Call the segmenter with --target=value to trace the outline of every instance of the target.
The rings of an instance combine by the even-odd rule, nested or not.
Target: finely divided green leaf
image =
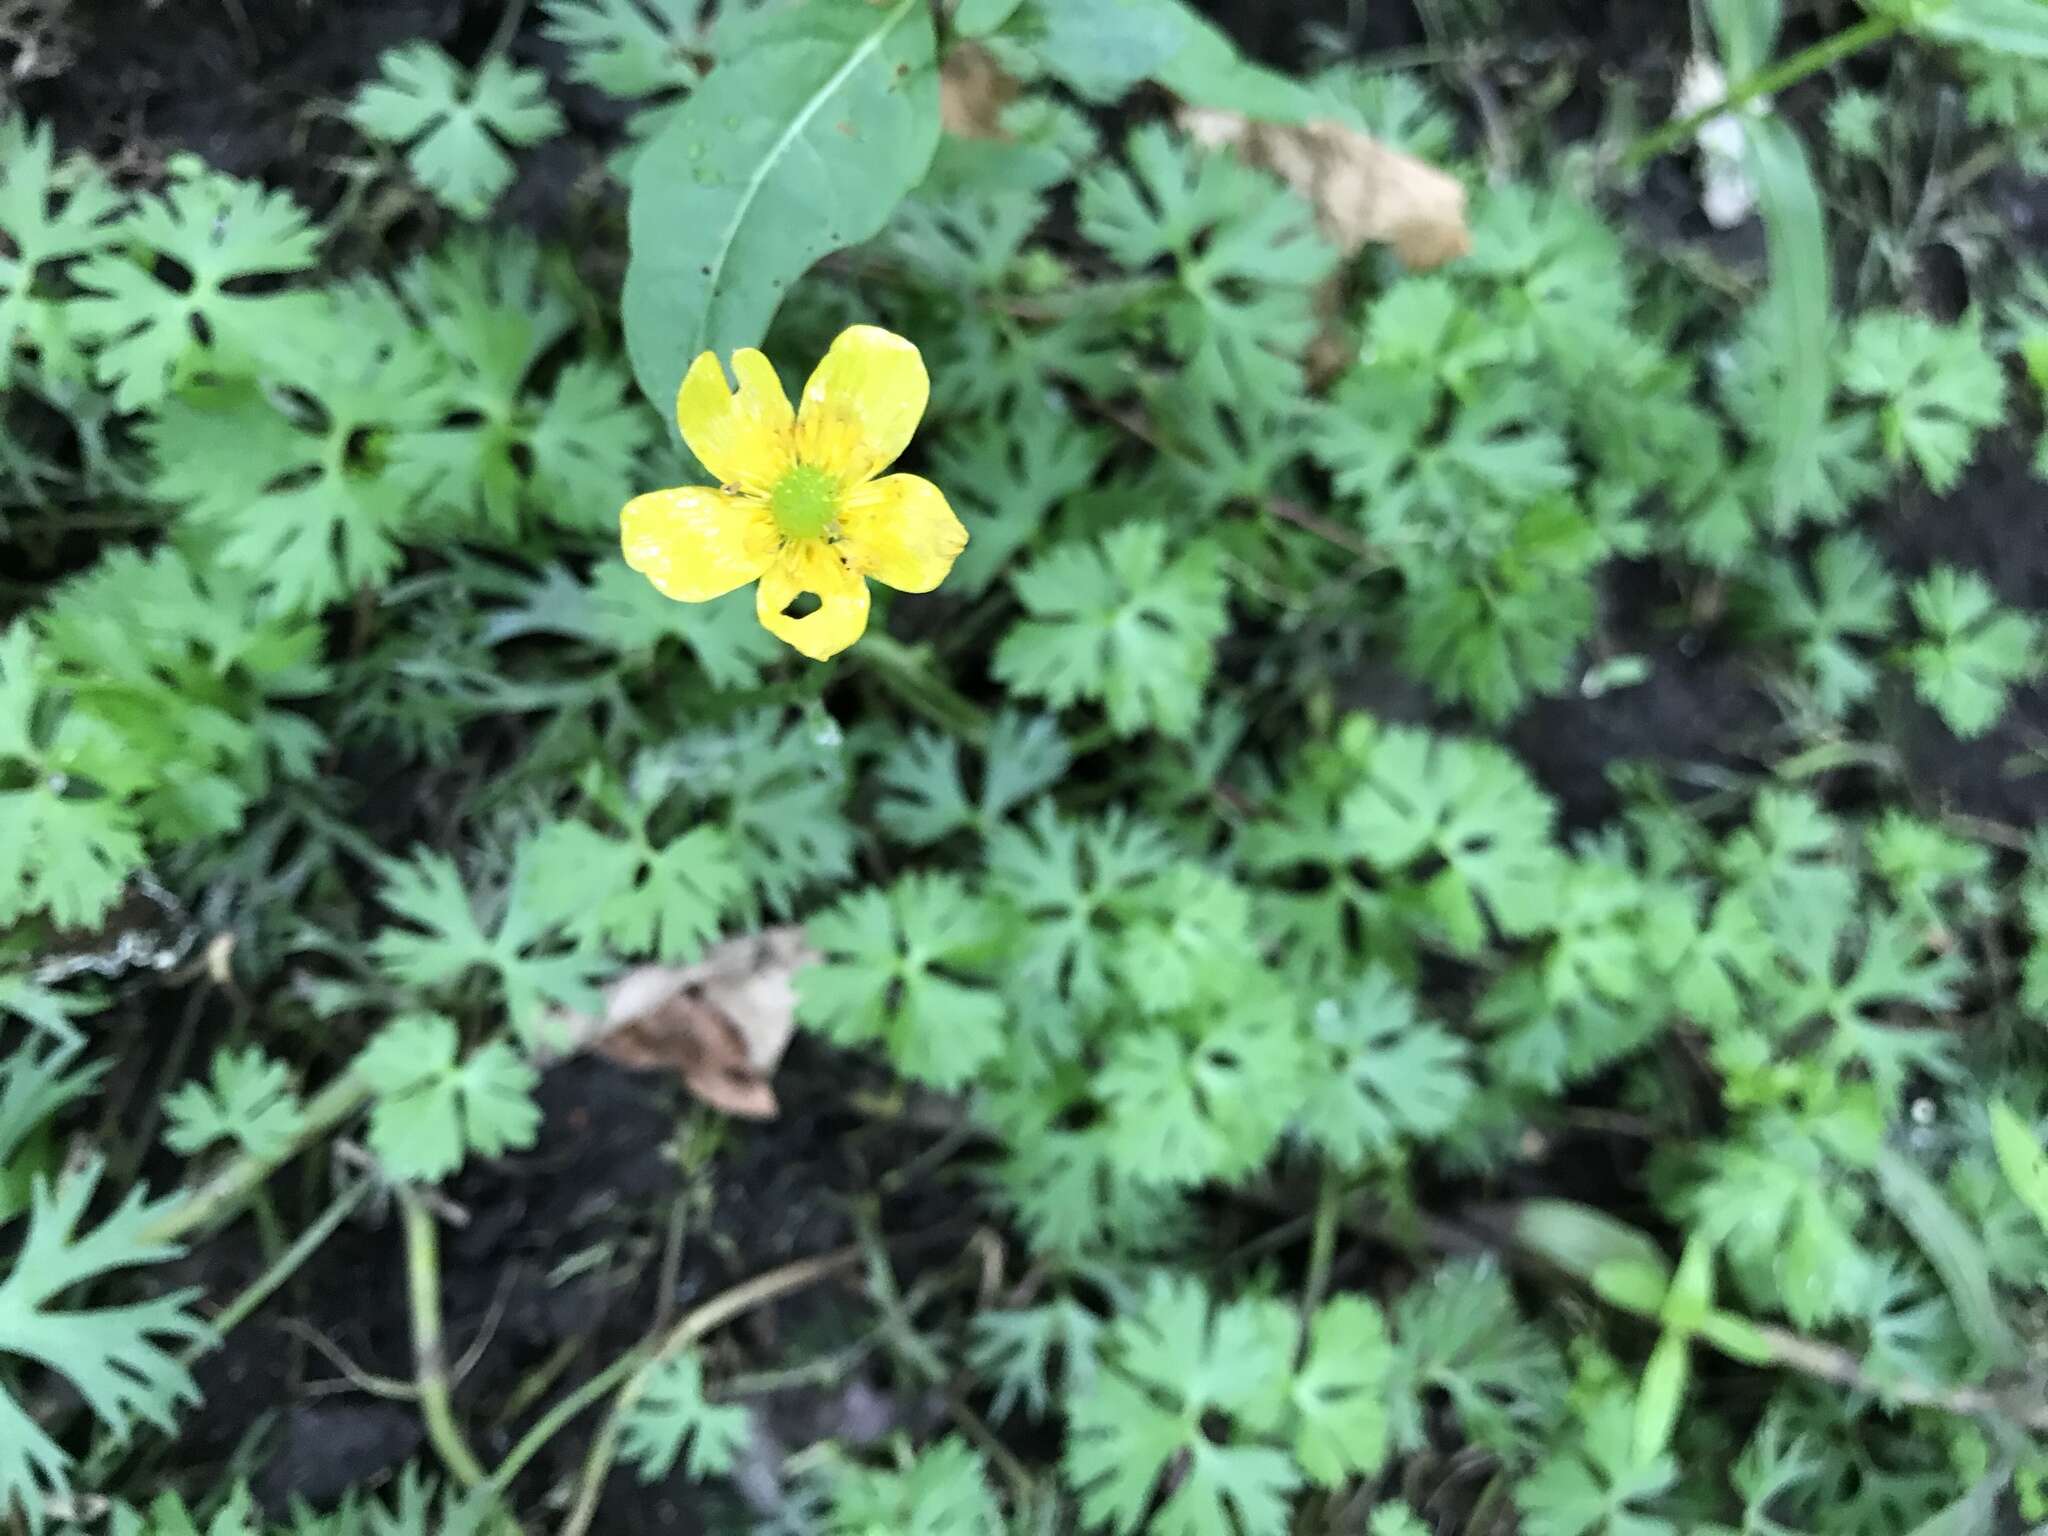
[[[744,1404],[713,1404],[705,1395],[701,1357],[687,1350],[657,1363],[648,1371],[639,1395],[621,1421],[621,1457],[636,1468],[643,1483],[663,1483],[679,1458],[684,1456],[687,1475],[694,1481],[727,1472],[748,1435],[752,1420]]]
[[[365,134],[408,148],[408,162],[420,182],[451,210],[468,217],[482,217],[512,180],[513,164],[500,141],[517,146],[531,145],[560,133],[565,119],[546,95],[546,77],[536,70],[516,68],[494,54],[471,76],[432,43],[421,41],[387,51],[380,61],[380,78],[366,85],[352,102],[350,117]]]

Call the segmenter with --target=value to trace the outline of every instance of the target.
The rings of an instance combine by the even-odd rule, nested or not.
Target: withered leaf
[[[593,1053],[634,1070],[673,1070],[697,1099],[715,1109],[741,1118],[772,1119],[780,1108],[767,1074],[749,1059],[746,1040],[728,1017],[701,997],[679,991],[648,1012],[599,1037],[592,1047]]]
[[[1198,143],[1233,150],[1249,163],[1270,171],[1312,202],[1324,233],[1348,256],[1370,243],[1388,243],[1411,269],[1427,271],[1469,253],[1465,187],[1454,177],[1343,123],[1325,119],[1299,124],[1262,123],[1234,111],[1186,106],[1179,115],[1183,126]]]
[[[804,945],[802,929],[788,925],[723,942],[690,967],[640,966],[622,973],[607,990],[604,1015],[557,1014],[547,1035],[557,1057],[587,1050],[635,1070],[674,1070],[697,1099],[723,1112],[747,1118],[773,1118],[779,1110],[770,1080],[794,1030],[794,974],[816,956]]]
[[[1008,137],[1001,125],[1002,110],[1018,95],[1017,82],[1004,72],[988,49],[970,41],[952,46],[942,65],[940,79],[941,124],[944,131],[958,137],[976,139],[1003,139]]]

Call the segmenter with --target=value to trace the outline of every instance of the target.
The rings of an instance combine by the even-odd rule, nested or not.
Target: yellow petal
[[[849,647],[865,631],[871,602],[865,580],[849,568],[831,545],[820,539],[792,542],[762,578],[757,593],[757,615],[763,626],[810,658],[822,661]],[[783,610],[802,593],[815,594],[820,606],[800,619],[787,616]]]
[[[873,477],[889,466],[906,447],[925,409],[929,394],[929,379],[917,348],[904,338],[875,326],[855,325],[839,334],[805,386],[797,426],[797,452],[802,461],[830,471],[849,484]]]
[[[776,372],[764,354],[753,348],[735,351],[731,365],[740,385],[735,395],[713,352],[700,353],[683,380],[677,400],[677,419],[682,436],[694,454],[723,485],[766,497],[793,462],[795,417]]]
[[[845,494],[841,515],[842,535],[854,568],[901,591],[928,592],[940,584],[967,543],[968,534],[939,489],[925,478],[899,473],[861,485]]]
[[[635,498],[622,510],[621,543],[627,564],[645,575],[666,597],[696,603],[718,597],[761,576],[775,557],[780,538],[764,505],[713,488],[692,486],[658,491]]]

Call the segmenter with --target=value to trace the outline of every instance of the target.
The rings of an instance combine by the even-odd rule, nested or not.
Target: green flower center
[[[822,537],[836,518],[839,510],[839,487],[835,477],[818,467],[799,463],[787,471],[770,493],[770,510],[782,533],[793,540]]]

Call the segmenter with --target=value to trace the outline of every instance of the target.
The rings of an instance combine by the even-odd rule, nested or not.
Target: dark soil
[[[466,13],[462,0],[361,0],[341,6],[305,0],[243,0],[238,5],[205,0],[111,0],[59,9],[55,34],[70,62],[59,74],[23,83],[18,98],[30,115],[52,124],[63,143],[91,152],[116,169],[146,177],[170,151],[190,150],[225,171],[302,189],[323,144],[312,142],[315,111],[326,112],[365,79],[382,49],[416,38],[450,44]],[[333,123],[323,142],[330,149],[350,141],[344,125]],[[498,7],[475,5],[479,18]]]
[[[522,1381],[567,1346],[575,1356],[540,1401],[545,1406],[644,1338],[651,1327],[753,1275],[854,1241],[853,1202],[869,1198],[878,1172],[908,1160],[922,1143],[849,1117],[842,1096],[859,1067],[800,1040],[776,1079],[785,1116],[767,1125],[728,1124],[712,1178],[687,1181],[670,1153],[687,1102],[674,1080],[580,1059],[549,1072],[538,1095],[546,1119],[532,1151],[469,1170],[446,1188],[441,1260],[447,1349],[462,1371],[455,1400],[486,1463],[502,1458],[537,1414],[500,1415]],[[324,1504],[352,1487],[376,1486],[412,1459],[431,1459],[415,1407],[376,1396],[369,1378],[408,1383],[413,1374],[403,1246],[394,1212],[360,1215],[268,1306],[238,1327],[196,1371],[206,1402],[185,1423],[179,1453],[191,1463],[226,1462],[255,1445],[255,1493],[275,1512],[296,1498]],[[933,1408],[920,1392],[902,1392],[879,1367],[855,1367],[817,1385],[754,1396],[759,1442],[736,1482],[756,1514],[771,1512],[782,1498],[781,1457],[827,1437],[858,1444],[929,1420]],[[845,1348],[871,1325],[865,1309],[827,1284],[747,1318],[718,1343],[721,1373],[777,1367]],[[680,1474],[652,1489],[623,1472],[605,1502],[606,1532],[705,1530],[728,1494],[707,1494]],[[192,1254],[166,1278],[229,1296],[264,1266],[247,1220]],[[878,1208],[881,1231],[930,1236],[956,1253],[969,1227],[953,1218],[958,1196],[916,1189]],[[559,1436],[534,1463],[522,1486],[536,1490],[575,1476],[589,1444],[596,1413]],[[664,1293],[662,1256],[671,1208],[689,1201],[673,1283]]]
[[[48,56],[65,67],[17,86],[18,100],[32,117],[52,125],[62,145],[91,152],[125,181],[154,182],[171,154],[190,151],[223,170],[289,190],[316,212],[330,209],[377,164],[377,155],[340,115],[349,95],[375,72],[382,51],[416,39],[438,44],[463,61],[483,54],[505,10],[501,0],[346,0],[102,0],[56,8]],[[569,82],[553,67],[550,89],[570,120],[570,134],[519,156],[520,178],[504,199],[497,216],[543,234],[562,234],[582,208],[576,190],[616,144],[624,112],[601,93]],[[538,35],[536,5],[511,50],[516,62],[556,67],[562,52]],[[377,241],[421,239],[424,231],[386,230],[373,210],[363,220]],[[389,258],[388,251],[349,251],[357,259]],[[407,220],[440,217],[407,209]]]
[[[1620,798],[1610,773],[1618,764],[1641,763],[1673,773],[1702,765],[1735,771],[1754,770],[1763,758],[1763,737],[1776,722],[1776,712],[1725,634],[1714,627],[1673,618],[1683,607],[1647,568],[1616,564],[1607,571],[1601,625],[1583,654],[1584,666],[1602,658],[1636,654],[1649,665],[1643,681],[1589,697],[1576,691],[1533,701],[1506,731],[1506,742],[1562,805],[1569,827],[1595,827],[1618,807]]]
[[[1943,497],[1917,486],[1904,497],[1876,534],[1902,581],[1915,579],[1941,563],[1976,572],[1992,586],[2003,602],[2036,613],[2048,611],[2048,527],[2029,510],[2040,503],[2043,488],[2030,469],[2031,445],[2008,437],[1987,441],[1962,485]],[[1931,809],[1949,809],[2031,828],[2048,814],[2048,691],[2038,686],[2020,691],[1993,731],[1974,741],[1958,740],[1932,713],[1916,703],[1898,710],[1890,739],[1901,757],[1905,780],[1929,798]]]

